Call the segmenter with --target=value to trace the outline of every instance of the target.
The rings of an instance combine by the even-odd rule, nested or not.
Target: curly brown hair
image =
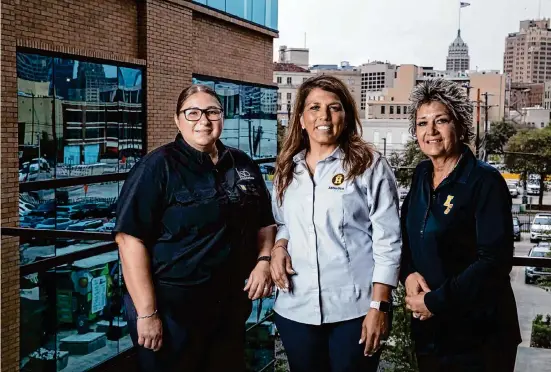
[[[274,181],[276,189],[277,200],[281,204],[285,191],[292,181],[295,173],[295,164],[292,158],[306,148],[308,152],[310,148],[308,134],[302,130],[300,119],[305,107],[305,102],[311,91],[317,88],[336,94],[342,103],[345,114],[345,127],[338,140],[338,144],[344,153],[343,166],[346,172],[346,179],[352,179],[363,174],[372,163],[375,150],[368,143],[362,139],[362,127],[354,99],[347,87],[340,79],[327,75],[319,75],[308,79],[299,87],[294,107],[292,119],[289,124],[289,132],[277,160]]]

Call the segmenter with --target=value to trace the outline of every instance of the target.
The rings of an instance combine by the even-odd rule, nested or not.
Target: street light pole
[[[479,151],[480,133],[480,94],[480,89],[477,89],[477,107],[476,128],[476,136],[475,143],[476,157],[478,160],[479,155]]]
[[[386,157],[386,137],[384,137],[382,138],[384,143],[383,152],[383,156]]]

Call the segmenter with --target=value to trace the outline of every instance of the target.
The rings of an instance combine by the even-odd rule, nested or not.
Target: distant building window
[[[405,114],[409,113],[407,111],[407,106],[403,106],[403,113]]]
[[[543,122],[541,122],[541,128],[544,128],[545,127],[545,123]]]
[[[288,101],[292,100],[292,93],[287,93],[287,99]]]
[[[400,115],[401,115],[401,106],[397,106],[397,114]]]
[[[279,104],[276,106],[278,107],[278,111],[281,111],[282,110],[282,106],[283,105]]]
[[[280,84],[282,83],[282,77],[277,77],[277,83]]]
[[[282,96],[281,93],[278,93],[277,96],[278,100],[281,100]]]
[[[394,101],[394,97],[391,97],[391,101]]]
[[[385,114],[386,105],[385,107],[385,105],[381,105],[381,114]]]
[[[303,82],[306,82],[308,79],[309,78],[305,77],[303,78]]]
[[[292,77],[287,77],[287,84],[291,85],[292,83]]]
[[[392,114],[390,115],[394,114],[394,106],[391,105],[389,108],[389,114]]]

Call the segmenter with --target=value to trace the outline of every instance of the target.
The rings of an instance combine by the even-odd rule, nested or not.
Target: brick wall
[[[16,17],[14,0],[2,1],[1,24],[1,33],[2,37],[1,46],[1,175],[1,220],[2,226],[18,224],[18,157],[17,130],[16,59],[15,55],[16,43]],[[19,359],[19,246],[17,238],[3,238],[0,251],[1,269],[0,279],[1,325],[0,335],[1,363],[1,371],[19,371]]]
[[[177,129],[173,117],[178,96],[182,89],[191,83],[193,46],[192,41],[192,10],[177,4],[156,0],[146,0],[146,8],[147,36],[142,42],[145,46],[147,63],[147,121],[148,129],[147,146],[149,151],[174,139],[177,133]]]
[[[199,74],[217,77],[224,77],[235,80],[265,84],[273,84],[273,38],[264,34],[253,32],[228,22],[222,22],[209,16],[194,12],[193,23],[193,60],[194,72]],[[220,44],[220,34],[224,36]]]
[[[109,61],[146,65],[147,149],[151,150],[172,140],[176,134],[173,116],[177,98],[181,90],[191,83],[192,73],[256,83],[272,84],[272,40],[277,34],[194,4],[186,0],[2,0],[1,25],[2,94],[1,99],[1,210],[2,226],[18,226],[18,176],[16,48],[73,55],[78,58],[89,57]],[[19,244],[17,238],[2,238],[0,269],[1,333],[0,342],[2,371],[19,371]]]

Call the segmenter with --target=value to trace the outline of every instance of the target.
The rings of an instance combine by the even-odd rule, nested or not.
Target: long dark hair
[[[342,103],[345,114],[345,127],[338,140],[338,144],[344,153],[343,166],[346,172],[346,179],[352,179],[362,174],[372,164],[374,149],[362,139],[362,129],[357,108],[353,97],[344,83],[338,78],[327,75],[320,75],[308,79],[299,87],[295,102],[292,119],[288,128],[289,132],[277,160],[274,182],[275,182],[277,199],[281,203],[286,189],[292,181],[294,174],[294,164],[293,157],[303,150],[309,151],[310,147],[308,135],[301,127],[300,118],[304,110],[306,100],[311,91],[317,88],[336,94]]]

